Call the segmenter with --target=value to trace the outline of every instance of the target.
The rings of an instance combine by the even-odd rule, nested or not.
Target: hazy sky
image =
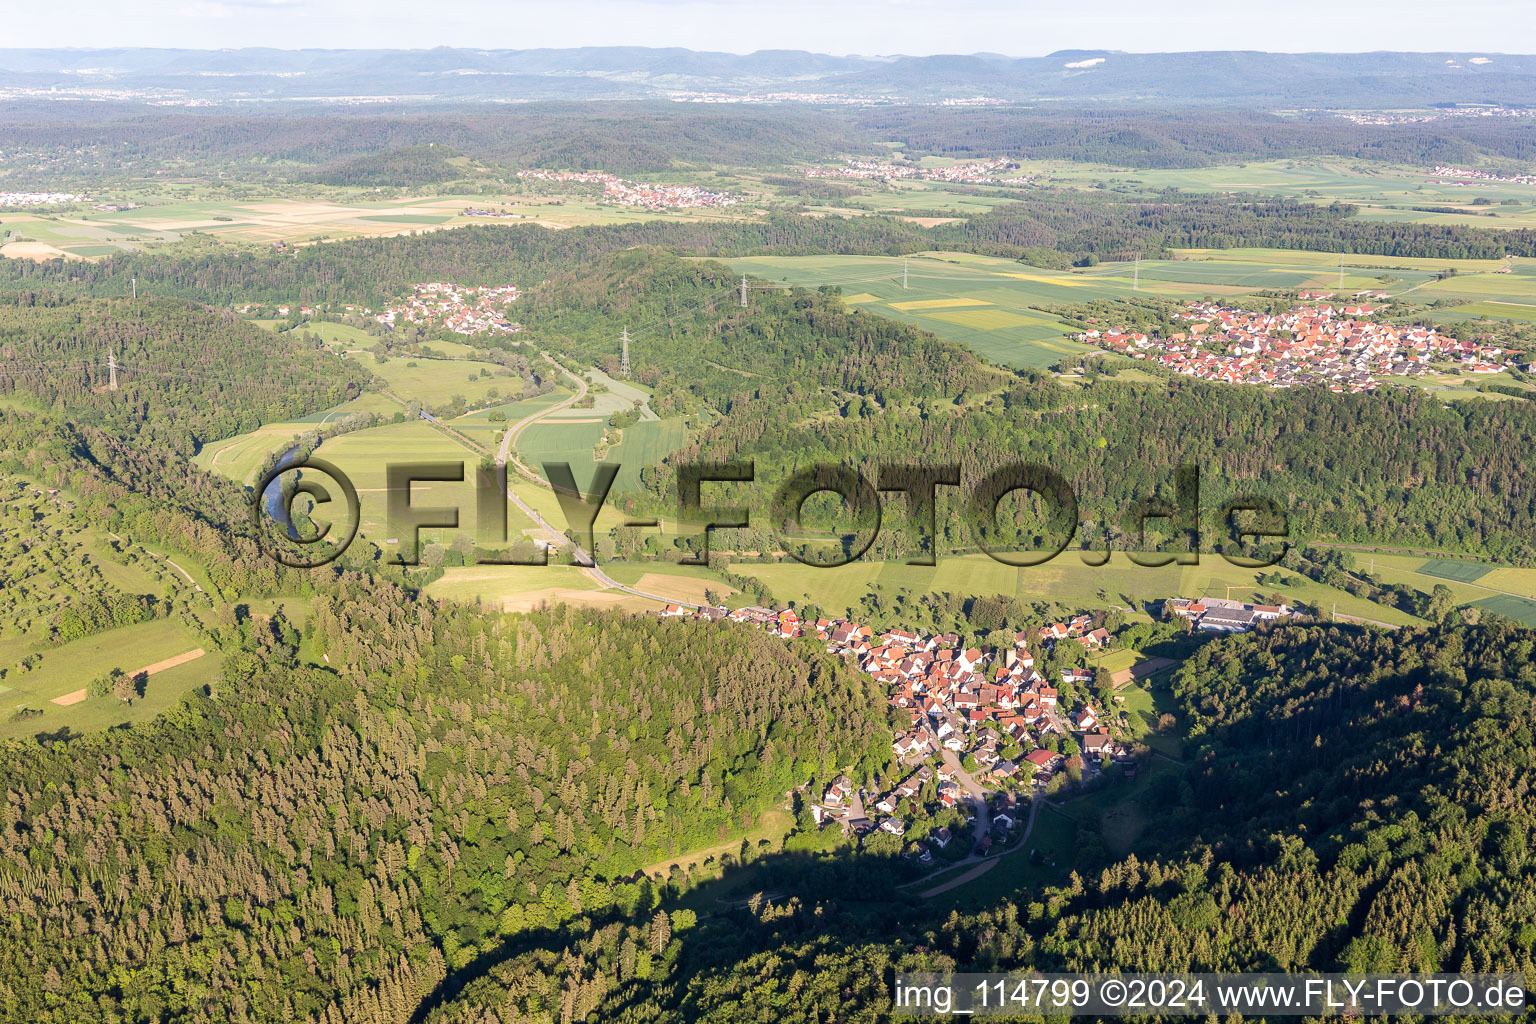
[[[1019,56],[1042,55],[1059,49],[1341,51],[1396,50],[1527,53],[1536,47],[1536,9],[1529,0],[1466,0],[1450,5],[1429,0],[1050,0],[649,0],[510,0],[61,0],[51,3],[6,0],[0,20],[0,47],[114,46],[340,48],[413,48],[443,45],[488,48],[562,47],[623,44],[748,52],[772,47],[834,53],[905,54],[996,52]]]

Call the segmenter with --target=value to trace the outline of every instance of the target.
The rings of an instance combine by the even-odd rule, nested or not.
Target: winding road
[[[537,511],[514,492],[509,482],[507,492],[509,499],[541,529],[545,544],[554,549],[570,546],[573,559],[586,575],[606,589],[612,589],[650,600],[693,608],[702,607],[689,602],[648,593],[618,582],[601,570],[591,555],[547,522]],[[528,467],[513,451],[514,443],[526,428],[543,418],[580,402],[588,394],[588,381],[559,364],[546,353],[541,353],[542,357],[575,384],[576,390],[570,397],[526,416],[508,428],[503,435],[497,455],[498,462],[512,467],[522,476],[536,485],[554,490],[553,486]]]

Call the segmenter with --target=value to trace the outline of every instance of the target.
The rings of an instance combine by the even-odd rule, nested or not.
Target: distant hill
[[[908,57],[834,56],[803,51],[767,50],[744,55],[673,48],[589,47],[566,49],[482,50],[439,47],[427,50],[283,50],[263,48],[210,51],[145,48],[0,50],[0,98],[82,95],[105,90],[124,98],[171,102],[306,102],[391,98],[404,102],[654,98],[672,93],[723,93],[734,97],[771,92],[898,102],[929,102],[980,97],[1016,102],[1113,103],[1117,105],[1390,108],[1466,103],[1536,106],[1536,56],[1465,53],[1276,54],[1253,51],[1220,51],[1149,54],[1081,50],[1024,59],[985,54]]]

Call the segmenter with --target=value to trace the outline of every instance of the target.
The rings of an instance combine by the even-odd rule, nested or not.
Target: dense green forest
[[[429,145],[420,145],[357,155],[320,168],[313,173],[313,180],[323,184],[339,186],[372,186],[413,188],[441,183],[465,176],[465,169],[452,163],[451,158],[459,155],[451,149]]]
[[[660,171],[682,166],[780,167],[787,163],[819,161],[844,151],[874,152],[879,143],[833,113],[814,109],[692,108],[669,103],[586,104],[553,102],[521,105],[493,113],[464,108],[430,112],[402,111],[382,115],[352,114],[334,110],[261,116],[222,113],[150,112],[138,106],[95,105],[65,112],[55,103],[42,112],[24,107],[0,117],[11,167],[35,180],[82,180],[167,167],[236,170],[242,178],[313,180],[317,172],[346,167],[351,160],[433,145],[458,151],[511,173],[522,167],[594,169],[623,174]],[[341,184],[374,184],[350,172]]]
[[[1477,162],[1491,157],[1522,164],[1536,158],[1536,133],[1529,124],[1446,121],[1392,125],[1361,125],[1326,113],[1303,117],[1242,110],[1049,110],[1036,107],[961,109],[912,106],[876,108],[858,114],[858,124],[877,137],[895,139],[913,152],[964,158],[1002,154],[1148,168],[1187,168],[1261,160],[1326,155],[1424,165]]]
[[[1292,537],[1422,545],[1479,553],[1527,565],[1536,555],[1536,496],[1529,484],[1527,446],[1536,442],[1536,412],[1525,403],[1441,402],[1417,393],[1345,397],[1318,390],[1233,389],[1176,378],[1157,385],[1126,384],[1100,377],[1073,401],[1049,379],[1021,382],[974,410],[945,409],[941,403],[921,402],[906,416],[877,415],[860,400],[853,414],[828,421],[813,418],[828,405],[825,396],[783,393],[772,401],[744,402],[671,459],[672,464],[755,459],[762,496],[799,466],[820,462],[862,466],[907,460],[916,452],[928,463],[959,465],[968,487],[996,468],[1021,460],[1048,466],[1073,484],[1080,509],[1128,534],[1141,501],[1160,494],[1171,498],[1175,469],[1187,465],[1200,468],[1208,537],[1219,532],[1216,513],[1229,498],[1258,494],[1274,500],[1286,512]],[[970,543],[959,504],[940,523],[941,544],[959,547]],[[667,468],[653,479],[664,499],[673,493]]]
[[[626,945],[646,940],[644,930],[592,927],[571,945],[524,952],[460,988],[425,1018],[434,1024],[537,1015],[624,1021],[871,1021],[888,1019],[890,978],[911,970],[1464,971],[1536,971],[1536,877],[1529,852],[1536,822],[1522,804],[1536,772],[1531,751],[1536,643],[1530,630],[1497,624],[1390,633],[1299,627],[1214,642],[1185,665],[1174,686],[1193,727],[1185,765],[1142,793],[1141,810],[1156,823],[1128,855],[1109,857],[1092,833],[1082,834],[1083,858],[1064,883],[1003,899],[983,911],[943,914],[899,900],[871,909],[858,891],[826,891],[810,899],[793,889],[777,901],[714,915],[681,936],[679,950],[643,979],[627,969]],[[784,877],[798,869],[786,855]]]
[[[772,168],[882,152],[891,140],[914,153],[962,157],[1003,154],[1149,168],[1179,168],[1267,159],[1324,155],[1424,165],[1440,163],[1529,162],[1536,153],[1536,134],[1528,123],[1487,119],[1363,126],[1325,113],[1302,117],[1251,110],[1128,109],[1075,104],[1063,109],[1011,105],[978,109],[892,104],[845,110],[810,107],[705,107],[649,102],[594,104],[542,102],[491,113],[468,106],[429,112],[400,107],[372,114],[303,110],[272,114],[147,111],[137,106],[97,103],[66,110],[17,104],[0,113],[0,128],[7,141],[9,172],[40,180],[76,181],[163,169],[238,172],[242,178],[333,180],[343,184],[414,184],[445,180],[406,172],[387,182],[369,180],[367,168],[423,169],[419,154],[406,163],[396,157],[432,145],[461,152],[494,168],[553,167],[632,173],[724,167]]]
[[[374,578],[338,579],[316,603],[303,637],[336,668],[308,668],[297,656],[302,636],[279,615],[253,629],[218,684],[150,727],[49,746],[14,744],[1,773],[9,799],[0,817],[0,886],[7,946],[32,950],[30,960],[5,959],[0,994],[8,1016],[38,1020],[336,1020],[403,1020],[424,991],[507,942],[554,938],[572,917],[651,919],[662,891],[634,875],[643,864],[737,834],[808,774],[884,755],[886,726],[867,712],[882,705],[868,677],[754,631],[722,626],[701,643],[692,626],[563,610],[513,620],[416,601]]]
[[[300,331],[273,334],[228,314],[213,313],[195,303],[157,298],[104,300],[77,299],[48,293],[0,293],[0,395],[27,395],[45,408],[65,408],[76,424],[101,428],[129,445],[139,439],[188,458],[204,443],[338,405],[357,396],[372,377],[359,365],[324,347],[317,338]],[[109,355],[117,361],[119,390],[109,393]]]

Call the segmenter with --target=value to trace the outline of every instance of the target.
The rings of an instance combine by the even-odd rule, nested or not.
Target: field
[[[175,703],[188,689],[217,679],[220,658],[209,653],[148,676],[143,696],[128,706],[111,696],[91,698],[77,694],[92,680],[116,667],[130,674],[200,648],[202,642],[177,620],[162,619],[96,634],[43,652],[40,666],[29,672],[8,671],[0,686],[0,739],[54,731],[64,727],[78,732],[99,729],[129,721],[146,720]],[[11,721],[12,712],[21,707],[41,711],[42,715]]]
[[[974,259],[948,254],[943,258],[848,257],[844,256],[770,257],[730,260],[734,269],[771,281],[813,287],[824,284],[842,285],[857,308],[917,325],[948,339],[966,344],[986,358],[1009,365],[1042,367],[1089,349],[1065,339],[1068,329],[1058,318],[1031,308],[1034,304],[1067,302],[1124,290],[1113,284],[1097,289],[1080,276],[1046,271],[1019,277],[1020,264],[1006,260]],[[904,268],[908,287],[902,288]]]
[[[1343,291],[1383,290],[1429,300],[1464,295],[1508,302],[1536,301],[1536,266],[1520,265],[1511,273],[1503,261],[1455,261],[1363,256],[1267,249],[1179,250],[1174,259],[1108,264],[1068,271],[1035,268],[1010,260],[956,253],[928,253],[909,258],[853,256],[761,257],[729,260],[733,268],[769,281],[808,287],[842,285],[849,306],[918,325],[942,337],[968,345],[985,358],[1005,365],[1047,367],[1088,348],[1067,339],[1072,328],[1040,308],[1143,295],[1185,300],[1250,294],[1270,289],[1340,288],[1340,264],[1343,260]],[[1456,276],[1437,282],[1435,273],[1455,268]]]
[[[313,334],[321,338],[325,344],[342,351],[356,351],[369,349],[378,344],[379,340],[359,328],[350,325],[320,320],[306,320],[296,330],[301,334]],[[287,320],[259,320],[255,322],[271,329],[287,324]]]
[[[1459,274],[1439,280],[1430,280],[1414,290],[1414,298],[1420,301],[1463,298],[1475,300],[1474,305],[1485,302],[1501,303],[1518,307],[1536,304],[1536,264],[1531,261],[1516,261],[1508,273],[1491,272]],[[1531,310],[1524,310],[1520,319],[1526,319]],[[1496,315],[1511,316],[1509,310]]]
[[[1419,573],[1470,584],[1493,570],[1485,564],[1443,560],[1430,560],[1416,569]]]
[[[718,210],[648,211],[602,203],[585,197],[552,198],[511,194],[499,196],[450,194],[380,199],[372,189],[289,184],[273,186],[265,195],[248,188],[233,196],[225,189],[186,182],[157,184],[92,198],[137,204],[131,210],[95,210],[90,203],[57,214],[7,211],[0,232],[4,256],[44,259],[60,256],[92,258],[173,242],[195,232],[234,242],[303,244],[354,237],[394,235],[475,225],[498,226],[536,225],[554,228],[663,219],[698,220],[738,217],[742,214]],[[469,207],[502,211],[503,217],[467,217],[462,212]]]
[[[1118,553],[1104,567],[1087,567],[1070,551],[1044,565],[1025,568],[1010,567],[981,554],[942,558],[936,567],[909,566],[898,563],[855,563],[831,570],[787,562],[772,564],[735,563],[730,567],[733,572],[762,579],[778,600],[815,604],[825,613],[856,613],[863,595],[877,587],[891,600],[904,587],[914,595],[943,592],[970,595],[1003,594],[1029,601],[1053,601],[1070,608],[1117,605],[1138,609],[1169,596],[1208,596],[1241,598],[1259,588],[1256,579],[1263,571],[1233,567],[1217,556],[1203,555],[1198,565],[1147,568],[1135,565]],[[1271,589],[1330,615],[1334,608],[1341,614],[1395,624],[1415,624],[1415,617],[1289,573],[1290,585]]]
[[[658,466],[662,460],[685,445],[688,441],[684,417],[670,417],[664,420],[644,421],[623,429],[620,443],[611,449],[607,455],[607,461],[618,462],[622,467],[614,485],[615,492],[638,493],[641,489],[640,470]]]
[[[1536,320],[1536,304],[1489,301],[1471,303],[1451,308],[1450,312],[1472,317],[1486,317],[1516,320]]]
[[[1486,564],[1437,559],[1427,561],[1421,556],[1402,554],[1355,552],[1356,571],[1371,573],[1383,582],[1409,585],[1424,593],[1430,593],[1436,585],[1448,586],[1457,605],[1474,605],[1489,611],[1536,625],[1536,569],[1492,566]]]
[[[457,395],[472,403],[482,403],[495,392],[499,395],[510,391],[521,396],[522,388],[520,380],[499,375],[507,372],[495,364],[464,360],[390,358],[382,364],[371,354],[361,357],[364,364],[385,381],[389,390],[404,401],[416,400],[431,408],[448,403]]]
[[[1341,201],[1358,205],[1361,218],[1440,224],[1462,224],[1487,228],[1536,226],[1536,187],[1511,183],[1479,182],[1469,185],[1438,182],[1428,166],[1399,166],[1342,158],[1276,160],[1198,168],[1134,170],[1068,162],[1023,161],[1024,171],[1046,184],[1085,188],[1103,185],[1122,192],[1151,197],[1166,187],[1186,192],[1218,192],[1283,196],[1318,203]],[[1454,208],[1458,212],[1442,213],[1413,210],[1415,206]],[[1490,199],[1492,206],[1472,205],[1476,198]]]
[[[470,566],[446,569],[442,578],[429,585],[426,591],[429,597],[465,602],[480,601],[504,611],[530,611],[545,603],[565,603],[583,607],[642,609],[658,607],[653,603],[618,591],[605,591],[582,570],[573,566]]]
[[[1474,605],[1489,612],[1516,620],[1527,626],[1536,627],[1536,601],[1527,598],[1510,595],[1499,595],[1475,601]]]

